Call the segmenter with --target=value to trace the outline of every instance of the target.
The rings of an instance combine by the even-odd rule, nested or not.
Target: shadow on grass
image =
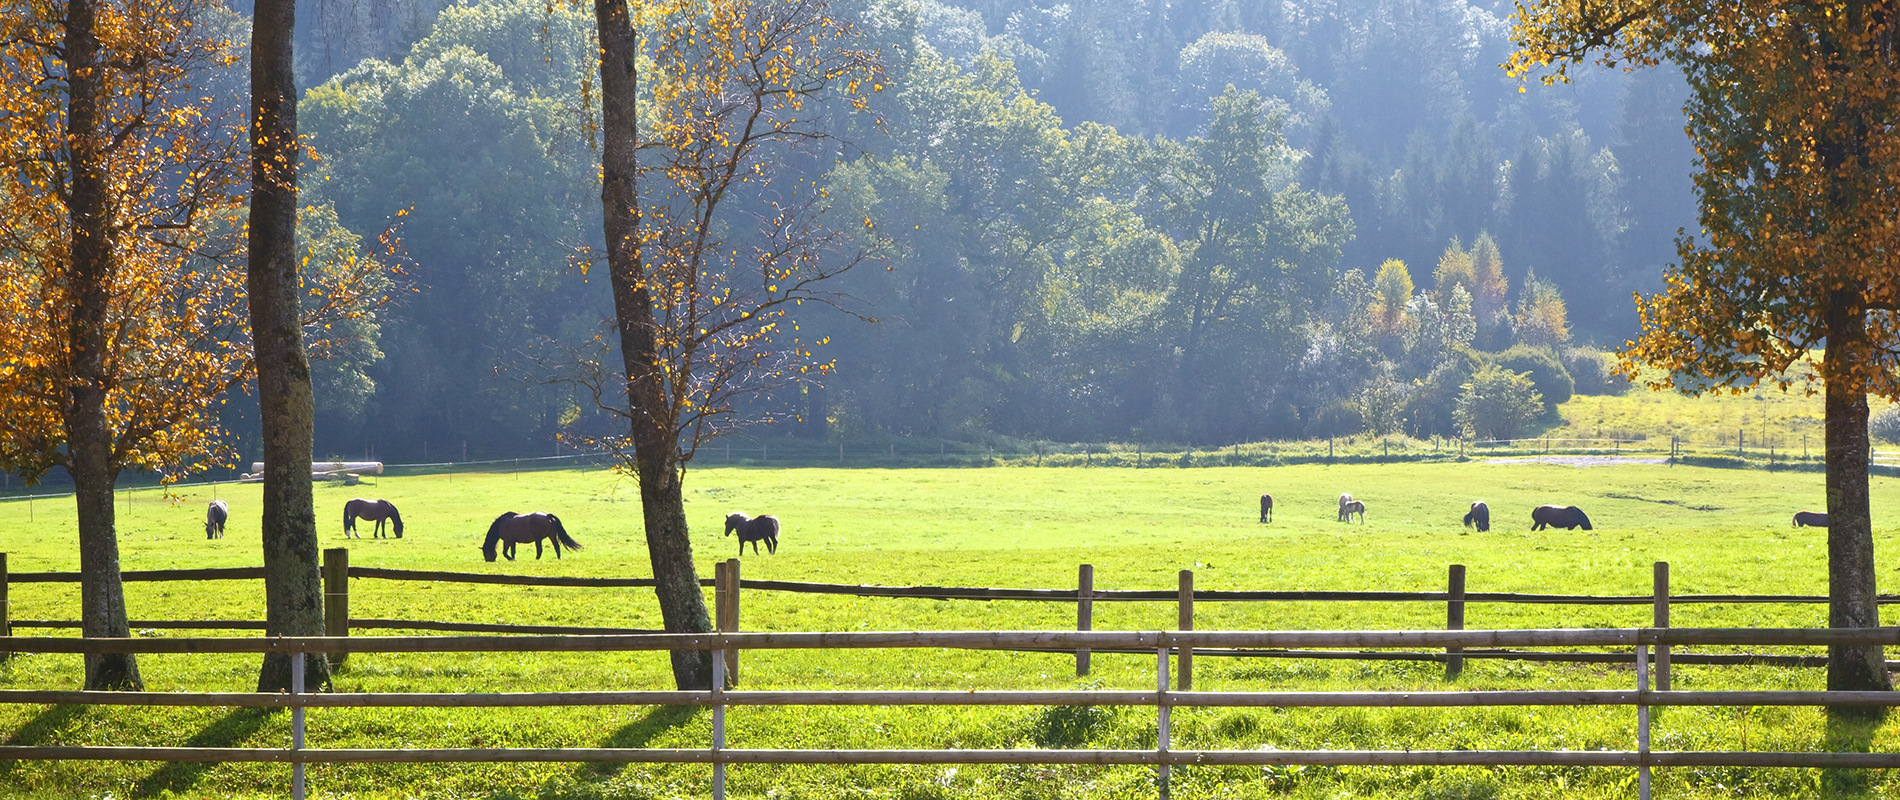
[[[599,746],[605,748],[640,748],[648,746],[663,733],[679,728],[693,720],[699,714],[699,708],[687,706],[662,706],[649,711],[642,719],[623,726],[604,739]],[[596,762],[582,768],[580,775],[583,779],[602,779],[612,777],[620,773],[627,765],[620,763]]]
[[[1829,752],[1856,753],[1869,752],[1885,716],[1886,709],[1847,707],[1843,708],[1830,708],[1827,717],[1824,749]],[[1854,800],[1876,797],[1879,771],[1859,769],[1823,769],[1821,775],[1822,796],[1838,800]]]
[[[43,711],[5,740],[4,744],[10,746],[29,746],[46,744],[88,710],[84,705],[54,705]],[[14,774],[18,769],[20,761],[0,761],[0,774]]]
[[[238,708],[200,730],[182,745],[188,747],[231,747],[240,744],[261,729],[269,718],[270,712],[262,709]],[[221,762],[171,762],[165,764],[138,783],[130,796],[142,798],[162,796],[170,792],[184,792],[194,787],[203,773]]]

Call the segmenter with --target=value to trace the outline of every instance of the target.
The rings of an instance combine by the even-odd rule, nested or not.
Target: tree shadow
[[[679,728],[692,721],[700,712],[700,708],[689,706],[662,706],[650,710],[643,718],[623,726],[605,738],[599,746],[605,748],[640,748],[648,746],[663,733]],[[612,777],[620,773],[627,766],[621,763],[597,762],[583,766],[580,777],[599,780]]]
[[[89,707],[81,705],[55,705],[46,709],[24,725],[5,740],[4,744],[11,746],[46,744],[86,712]],[[13,760],[0,761],[0,774],[11,774],[17,771],[20,762]]]
[[[1885,709],[1849,707],[1828,709],[1825,733],[1825,752],[1865,753],[1870,751],[1883,721]],[[1821,796],[1843,800],[1876,797],[1879,771],[1867,769],[1824,769],[1821,773]]]
[[[188,747],[229,747],[238,745],[262,728],[270,716],[270,709],[237,708],[202,729],[182,745]],[[171,792],[184,792],[194,787],[204,772],[222,762],[169,762],[141,780],[131,793],[133,797],[155,797]]]

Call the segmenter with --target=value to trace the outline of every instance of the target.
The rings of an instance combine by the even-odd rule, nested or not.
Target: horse
[[[1365,521],[1365,505],[1362,501],[1352,500],[1344,504],[1342,512],[1342,521],[1350,522],[1353,515],[1357,514],[1362,525]]]
[[[542,539],[550,539],[558,560],[563,545],[575,551],[584,548],[570,537],[556,515],[543,512],[524,514],[508,512],[501,515],[493,522],[481,547],[486,561],[493,562],[497,559],[497,542],[502,543],[501,554],[511,561],[515,559],[516,544],[533,542],[536,546],[536,558],[541,559],[543,552]]]
[[[737,532],[739,539],[739,555],[743,555],[745,545],[749,542],[753,545],[755,556],[758,552],[758,542],[762,540],[766,542],[768,554],[775,554],[780,523],[776,517],[769,515],[748,519],[744,513],[735,512],[728,515],[725,524],[725,536]]]
[[[346,502],[344,510],[344,531],[347,538],[354,534],[360,539],[360,534],[356,534],[355,522],[359,518],[376,522],[374,533],[377,538],[384,538],[384,521],[393,522],[393,533],[395,538],[403,538],[403,523],[395,506],[387,500],[368,500],[357,498]]]
[[[229,514],[227,502],[221,500],[213,500],[208,505],[205,529],[207,539],[223,538],[226,523]]]
[[[1273,500],[1270,494],[1262,494],[1260,497],[1260,523],[1268,523],[1271,521],[1273,506]]]
[[[1825,528],[1829,526],[1828,516],[1826,512],[1800,511],[1793,514],[1792,527],[1820,527]]]
[[[1351,494],[1341,494],[1339,500],[1338,515],[1337,519],[1341,522],[1347,521],[1347,505],[1353,501]]]
[[[1580,527],[1584,530],[1594,530],[1587,516],[1576,506],[1561,507],[1552,505],[1542,505],[1533,510],[1533,530],[1541,530],[1548,526],[1570,530]]]
[[[1464,526],[1468,528],[1475,525],[1477,532],[1487,532],[1489,528],[1489,514],[1488,507],[1482,500],[1471,503],[1470,509],[1463,519]]]

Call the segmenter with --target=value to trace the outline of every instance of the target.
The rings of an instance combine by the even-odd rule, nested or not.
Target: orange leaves
[[[242,133],[208,114],[211,102],[187,85],[193,69],[234,63],[230,43],[197,34],[190,9],[157,0],[125,0],[96,5],[97,59],[89,69],[61,69],[68,22],[63,7],[14,2],[0,18],[8,34],[0,44],[0,158],[23,167],[0,174],[0,401],[0,461],[31,476],[63,460],[64,420],[73,410],[70,385],[102,387],[115,468],[159,469],[217,459],[215,411],[220,395],[248,375],[250,352],[242,327],[243,273],[205,261],[233,251],[214,223],[240,210]],[[95,126],[67,139],[72,104],[96,110]],[[84,229],[74,223],[82,208],[103,208]],[[81,359],[75,340],[100,357]],[[86,90],[70,80],[82,75],[93,80]],[[74,243],[87,247],[81,264]]]

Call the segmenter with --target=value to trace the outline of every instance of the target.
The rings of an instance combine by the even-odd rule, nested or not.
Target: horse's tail
[[[563,546],[573,550],[578,550],[583,549],[582,545],[571,538],[565,530],[564,526],[556,515],[550,514],[547,516],[553,527],[553,533],[558,539]]]
[[[355,517],[352,506],[346,503],[343,512],[343,526],[346,532],[352,529]]]

